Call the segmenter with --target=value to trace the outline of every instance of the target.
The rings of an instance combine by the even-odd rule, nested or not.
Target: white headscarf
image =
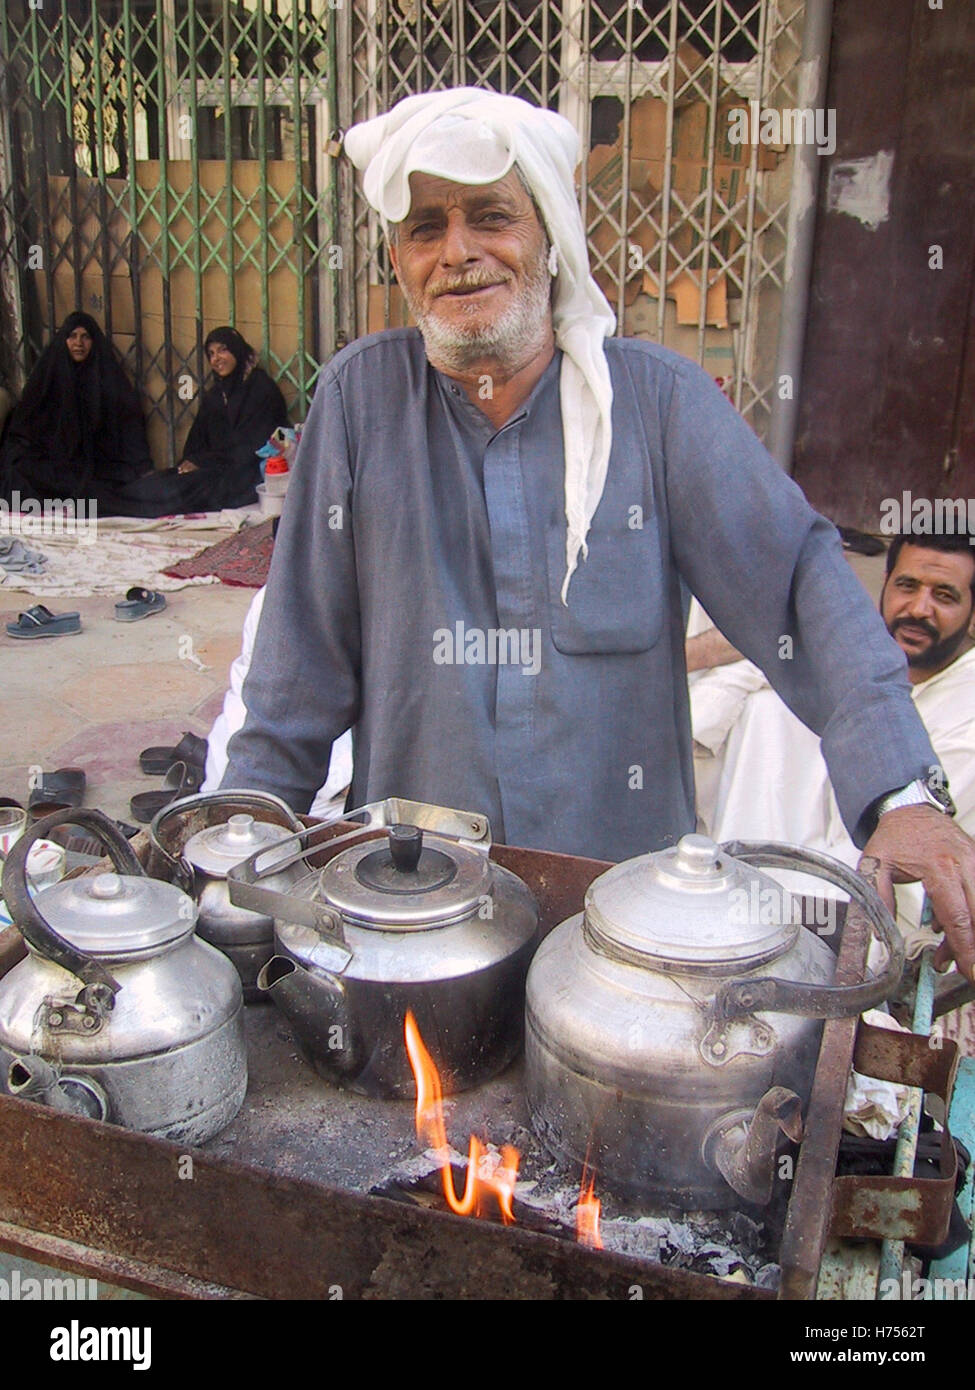
[[[586,537],[604,488],[611,442],[612,387],[603,342],[616,329],[615,315],[591,276],[583,224],[575,197],[573,175],[581,153],[576,130],[562,116],[515,98],[468,87],[404,98],[387,114],[356,125],[345,135],[345,149],[355,166],[364,172],[364,193],[370,204],[388,222],[401,222],[410,210],[409,174],[422,172],[472,186],[496,182],[517,165],[541,211],[545,228],[559,260],[553,307],[555,344],[563,351],[560,388],[565,463],[566,573],[562,589],[563,604],[580,554],[587,555]]]

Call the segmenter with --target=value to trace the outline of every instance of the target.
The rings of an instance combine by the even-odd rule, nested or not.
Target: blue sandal
[[[166,597],[161,593],[137,586],[129,589],[124,599],[115,603],[115,620],[120,621],[135,621],[145,618],[166,608]]]
[[[6,632],[10,637],[22,639],[31,639],[73,634],[81,632],[81,620],[78,612],[55,615],[41,603],[18,615],[17,623],[6,623]]]

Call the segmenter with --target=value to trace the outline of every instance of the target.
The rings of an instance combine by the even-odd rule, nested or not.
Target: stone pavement
[[[26,803],[30,773],[78,766],[88,774],[84,805],[97,808],[116,818],[131,820],[128,801],[134,793],[163,787],[162,777],[146,777],[139,769],[139,751],[152,744],[175,744],[186,730],[205,736],[221,707],[230,665],[239,651],[244,616],[256,590],[215,584],[187,587],[167,594],[167,610],[132,624],[114,620],[114,598],[104,596],[47,601],[53,612],[79,611],[82,621],[81,634],[25,641],[9,638],[0,625],[0,793]],[[0,588],[0,612],[3,624],[42,599]]]

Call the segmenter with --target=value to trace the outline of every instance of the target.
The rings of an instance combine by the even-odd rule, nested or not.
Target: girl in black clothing
[[[287,408],[279,388],[259,366],[253,348],[231,327],[214,328],[205,340],[205,351],[215,382],[201,400],[199,411],[187,438],[178,472],[182,477],[198,475],[198,481],[209,489],[210,508],[243,506],[257,501],[256,486],[260,479],[260,468],[256,453],[279,425],[288,425]]]

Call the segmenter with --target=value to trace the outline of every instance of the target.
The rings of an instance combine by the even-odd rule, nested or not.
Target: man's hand
[[[184,459],[178,466],[177,473],[184,474],[194,471],[198,471],[198,467],[194,462]]]
[[[685,641],[685,658],[688,673],[707,669],[736,662],[742,659],[742,654],[716,628],[712,627]]]
[[[936,967],[945,969],[953,957],[961,973],[975,982],[975,843],[952,819],[930,806],[913,806],[896,809],[881,816],[877,828],[866,845],[858,867],[868,868],[865,861],[872,858],[879,864],[875,885],[893,913],[895,907],[892,884],[922,881],[930,900],[936,929],[943,930],[946,940],[939,945],[935,958]]]

